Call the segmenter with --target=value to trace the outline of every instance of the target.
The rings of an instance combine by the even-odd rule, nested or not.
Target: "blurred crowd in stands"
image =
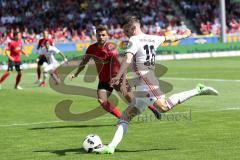
[[[198,33],[204,35],[220,35],[221,28],[220,15],[220,9],[219,0],[211,0],[207,1],[203,0],[194,0],[196,1],[188,0],[177,0],[182,10],[187,17],[187,18],[191,19],[198,30]],[[231,34],[236,33],[240,33],[240,3],[237,3],[232,0],[226,0],[226,15],[227,33]]]
[[[126,39],[120,26],[122,17],[129,13],[134,14],[139,16],[142,22],[145,33],[162,35],[166,34],[172,30],[178,31],[186,28],[185,22],[181,21],[182,17],[180,17],[168,0],[150,0],[146,1],[140,0],[61,0],[0,0],[1,6],[0,37],[0,44],[6,44],[11,38],[14,30],[18,30],[22,33],[22,37],[25,43],[36,43],[40,37],[43,30],[47,29],[55,42],[67,43],[68,42],[74,42],[84,40],[95,40],[95,27],[99,24],[107,25],[109,27],[110,39]],[[176,0],[188,19],[194,22],[199,34],[210,35],[208,34],[218,35],[220,34],[219,5],[217,0],[214,4],[210,1],[198,0],[193,1],[189,0]],[[227,17],[228,33],[235,33],[240,31],[239,15],[240,11],[239,4],[227,2]]]

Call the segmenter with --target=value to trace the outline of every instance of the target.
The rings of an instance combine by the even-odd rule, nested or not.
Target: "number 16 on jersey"
[[[155,63],[155,54],[156,56],[155,52],[154,47],[153,45],[148,46],[150,45],[146,45],[143,47],[146,52],[146,62],[144,62],[144,65],[148,66],[153,65],[154,67]]]

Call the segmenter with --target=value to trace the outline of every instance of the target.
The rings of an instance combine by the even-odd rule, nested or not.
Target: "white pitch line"
[[[194,113],[198,113],[211,112],[216,112],[227,111],[236,110],[240,110],[240,106],[239,108],[235,107],[231,108],[219,109],[214,110],[210,110],[200,111],[201,110],[197,111],[191,111]],[[190,113],[188,112],[177,112],[180,113]]]
[[[42,122],[26,123],[22,123],[16,124],[18,123],[10,124],[0,125],[0,127],[8,127],[21,126],[25,126],[36,125],[45,124],[60,123],[66,122],[66,123],[70,121],[61,121],[60,120],[58,121],[54,121]],[[240,110],[240,106],[239,108],[235,107],[231,107],[233,108],[218,109],[214,110],[198,111],[192,111],[192,113],[197,113],[212,112],[218,112],[232,110]],[[106,116],[104,117],[100,117],[93,120],[106,119],[115,119],[115,117],[111,116]],[[176,113],[190,113],[188,112],[175,112]],[[79,122],[77,121],[71,121],[72,122]],[[168,113],[170,114],[174,114],[174,112],[173,113]],[[166,114],[168,114],[167,112]],[[142,116],[144,116],[143,114]]]
[[[240,82],[240,80],[236,79],[237,80],[233,79],[219,79],[203,78],[192,78],[176,77],[161,77],[158,79],[162,79],[177,80],[197,80],[210,81],[225,82]],[[96,77],[96,75],[87,75],[87,77]],[[30,73],[26,73],[29,75],[34,75],[36,74]],[[79,75],[79,77],[83,77],[86,75]]]
[[[171,77],[162,77],[159,79],[174,80],[181,80],[186,81],[184,80],[190,81],[194,80],[195,81],[207,81],[222,82],[240,82],[240,80],[225,79],[215,79],[201,78],[185,78]]]
[[[56,123],[71,122],[82,122],[80,121],[64,121],[61,120],[57,121],[51,121],[41,122],[27,123],[21,123],[17,124],[19,123],[10,124],[0,125],[0,127],[4,127],[19,126],[25,126],[34,125],[47,124]],[[104,117],[95,118],[98,120],[101,119],[113,119],[116,117],[110,116],[106,116]],[[95,120],[94,118],[93,120]]]
[[[162,80],[160,79],[173,80],[179,80],[186,81],[184,80],[191,81],[207,81],[222,82],[240,82],[240,80],[236,79],[237,80],[233,79],[219,79],[203,78],[191,78],[175,77],[161,77],[158,79]],[[96,75],[87,75],[87,77],[96,77]],[[24,74],[31,75],[36,75],[33,73],[26,73]],[[83,77],[86,75],[80,75],[77,77]]]
[[[12,124],[0,125],[0,127],[4,127],[19,126],[23,126],[34,125],[45,124],[52,123],[56,123],[65,122],[63,121],[49,121],[45,122],[41,122],[27,123],[16,123]]]

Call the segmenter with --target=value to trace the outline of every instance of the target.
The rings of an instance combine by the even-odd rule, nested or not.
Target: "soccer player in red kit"
[[[23,88],[19,86],[19,84],[22,76],[21,65],[21,54],[22,52],[25,56],[27,54],[23,51],[22,46],[21,36],[19,32],[14,32],[13,36],[13,40],[10,42],[9,43],[6,49],[6,55],[7,55],[9,60],[8,63],[8,67],[7,71],[3,74],[0,80],[0,90],[3,82],[9,75],[13,70],[13,66],[14,66],[17,72],[16,82],[15,85],[15,89],[21,90]]]
[[[40,54],[37,60],[36,59],[37,63],[37,79],[36,84],[41,84],[41,67],[45,61],[46,64],[47,62],[46,56],[41,52],[46,51],[42,48],[45,48],[45,45],[47,41],[51,44],[49,45],[53,45],[54,44],[52,39],[50,37],[49,39],[49,34],[47,30],[44,30],[42,34],[43,34],[43,38],[39,40],[37,48],[37,52]]]
[[[123,76],[119,85],[110,86],[110,82],[111,78],[115,76],[118,72],[120,68],[120,63],[118,59],[118,52],[114,44],[108,42],[109,35],[108,34],[108,30],[105,26],[101,26],[97,27],[96,32],[97,42],[93,44],[88,47],[86,53],[81,62],[78,69],[75,74],[71,75],[70,79],[72,80],[73,78],[77,77],[80,72],[85,68],[85,66],[89,61],[92,58],[95,62],[98,74],[99,80],[98,88],[97,90],[98,100],[102,107],[108,112],[112,114],[116,117],[119,118],[121,117],[121,113],[108,99],[114,88],[118,92],[122,93],[121,94],[128,103],[130,103],[133,97],[133,93],[131,92],[131,88],[127,81]],[[157,118],[161,117],[160,116],[158,112],[152,105],[148,108],[151,109]]]

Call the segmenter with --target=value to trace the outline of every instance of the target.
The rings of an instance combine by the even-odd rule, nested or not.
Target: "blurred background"
[[[108,26],[111,40],[117,42],[126,40],[122,29],[119,25],[123,17],[127,14],[135,14],[141,19],[144,32],[150,34],[162,35],[178,33],[186,28],[192,29],[193,34],[192,38],[173,43],[163,44],[164,47],[158,50],[158,55],[168,54],[185,53],[206,52],[238,50],[240,46],[237,41],[240,41],[240,3],[236,0],[211,0],[207,1],[203,0],[151,0],[147,1],[139,0],[90,0],[88,1],[82,0],[0,0],[1,8],[0,35],[0,56],[1,64],[5,64],[4,49],[7,44],[11,39],[14,31],[20,31],[22,35],[22,39],[24,43],[24,49],[31,55],[28,59],[23,57],[23,62],[30,63],[34,63],[36,49],[36,45],[41,37],[42,30],[48,30],[56,46],[61,50],[69,57],[73,57],[84,53],[87,46],[96,40],[95,33],[96,26],[100,24]],[[222,41],[227,42],[227,44],[222,44]]]

